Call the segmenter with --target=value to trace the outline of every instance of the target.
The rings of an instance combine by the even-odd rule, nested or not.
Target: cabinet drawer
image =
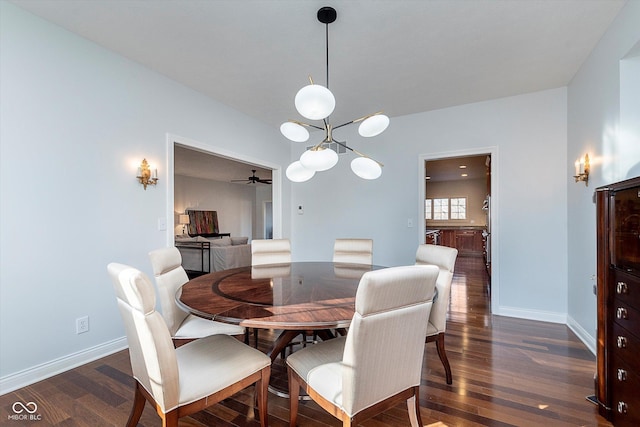
[[[614,269],[615,275],[614,273],[613,294],[615,299],[623,302],[634,308],[640,310],[640,278],[617,269]]]
[[[614,298],[613,306],[613,321],[618,324],[632,335],[636,341],[640,341],[640,310],[638,310],[625,303],[621,300]]]
[[[638,402],[637,406],[640,408],[640,396],[637,396],[637,391],[640,390],[640,375],[637,370],[634,370],[632,366],[620,357],[614,357],[613,359],[611,376],[612,380],[612,385],[618,394],[619,397],[631,401]],[[612,402],[612,404],[615,408],[617,402]]]
[[[614,357],[618,357],[624,360],[630,367],[634,371],[640,371],[640,359],[637,354],[640,354],[640,341],[635,334],[624,328],[616,322],[614,322],[612,330],[613,334],[610,344],[611,348],[611,353]]]
[[[640,423],[640,399],[637,392],[638,383],[636,381],[635,388],[627,387],[620,387],[616,384],[612,387],[611,400],[611,409],[612,423],[617,427],[637,427]],[[618,379],[613,379],[614,383],[616,383]]]

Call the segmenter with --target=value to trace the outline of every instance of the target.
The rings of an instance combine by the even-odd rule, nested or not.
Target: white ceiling
[[[566,86],[624,4],[624,0],[324,0],[159,0],[14,0],[15,4],[274,127],[289,119],[301,119],[294,107],[293,97],[312,75],[316,83],[326,84],[325,26],[317,21],[316,12],[321,6],[333,6],[338,14],[336,22],[329,25],[330,88],[336,97],[336,108],[331,119],[336,125],[381,110],[393,117],[452,106]]]
[[[425,161],[425,176],[428,177],[430,182],[452,181],[461,180],[487,179],[487,168],[490,163],[490,159],[489,155],[481,155],[477,156],[469,156],[429,161]],[[464,173],[466,176],[462,176]]]

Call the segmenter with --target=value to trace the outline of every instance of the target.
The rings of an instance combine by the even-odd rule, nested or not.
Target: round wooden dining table
[[[179,289],[176,295],[177,303],[188,311],[198,316],[251,328],[283,330],[269,353],[272,360],[302,331],[315,331],[323,339],[331,338],[330,330],[348,327],[355,310],[355,295],[360,279],[365,272],[385,268],[381,266],[324,262],[294,262],[290,263],[244,267],[209,273],[190,280]]]

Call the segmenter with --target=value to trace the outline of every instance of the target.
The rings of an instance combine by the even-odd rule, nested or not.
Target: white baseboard
[[[596,354],[596,338],[592,336],[588,332],[571,317],[568,317],[567,325],[585,345],[595,356]]]
[[[77,367],[127,348],[127,341],[125,336],[63,357],[59,358],[7,376],[0,378],[0,396],[5,394]]]
[[[567,324],[567,315],[563,313],[534,310],[524,310],[519,308],[500,306],[497,312],[492,313],[502,316],[549,322],[554,323]]]
[[[503,316],[519,318],[531,320],[551,322],[552,323],[558,323],[567,325],[594,355],[596,354],[596,340],[571,317],[566,314],[562,313],[549,312],[532,310],[523,310],[518,308],[506,307],[500,307],[499,311],[495,314]]]

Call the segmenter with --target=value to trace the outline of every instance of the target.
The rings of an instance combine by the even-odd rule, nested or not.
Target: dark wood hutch
[[[630,179],[596,189],[597,231],[597,361],[596,394],[599,406],[599,413],[610,421],[617,427],[640,426],[640,177]]]

